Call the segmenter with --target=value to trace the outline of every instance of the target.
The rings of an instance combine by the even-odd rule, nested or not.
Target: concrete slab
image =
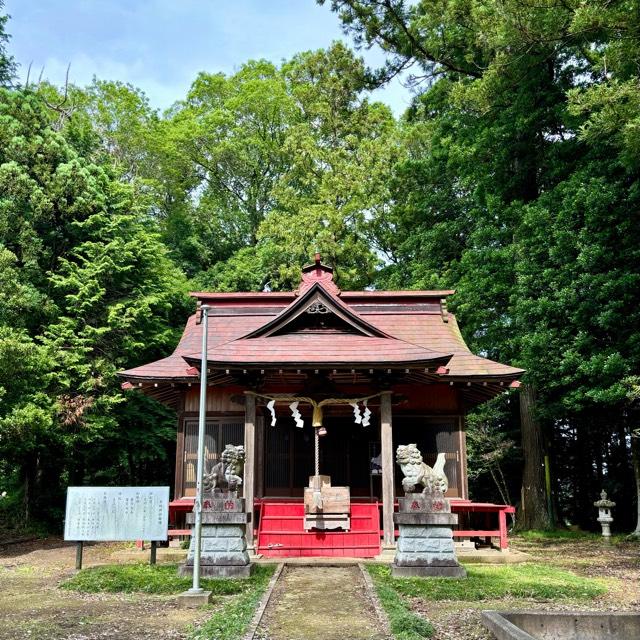
[[[411,577],[428,578],[442,577],[447,578],[466,578],[466,571],[463,567],[457,566],[400,566],[393,564],[391,566],[391,575],[395,578],[407,578]]]
[[[212,595],[212,591],[207,591],[203,590],[200,592],[193,592],[189,590],[182,593],[177,596],[177,603],[179,608],[197,608],[209,604],[211,601]]]
[[[370,558],[311,557],[279,558],[265,557],[261,555],[251,556],[251,561],[258,564],[272,564],[280,562],[293,565],[320,566],[336,566],[363,563],[391,564],[395,556],[395,549],[389,549],[374,557]],[[476,563],[503,564],[529,562],[533,559],[531,555],[516,550],[502,551],[495,549],[479,549],[481,550],[455,551],[459,561],[465,563]]]
[[[384,640],[389,637],[382,628],[371,601],[367,596],[361,570],[356,566],[326,567],[307,567],[287,565],[284,570],[265,612],[257,637],[278,640]]]
[[[499,640],[555,640],[559,638],[566,640],[629,640],[640,637],[640,614],[629,612],[598,612],[568,611],[547,613],[538,611],[482,611],[482,623]]]
[[[473,551],[458,551],[457,556],[459,561],[465,563],[507,564],[514,563],[531,562],[533,558],[529,554],[519,551],[511,550],[505,551],[501,551],[497,549],[480,549]]]

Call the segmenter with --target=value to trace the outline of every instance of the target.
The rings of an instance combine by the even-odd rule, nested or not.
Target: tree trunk
[[[640,538],[640,436],[632,430],[631,433],[631,449],[633,469],[635,479],[637,508],[637,516],[636,527],[631,535]]]
[[[549,529],[551,525],[547,508],[544,468],[544,452],[542,428],[535,412],[536,398],[535,389],[532,385],[524,384],[521,389],[520,396],[520,408],[522,443],[524,462],[522,488],[522,502],[520,511],[518,515],[518,528],[522,530],[533,529]]]

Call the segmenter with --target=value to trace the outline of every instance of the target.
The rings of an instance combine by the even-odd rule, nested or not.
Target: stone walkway
[[[319,566],[286,566],[275,588],[256,637],[265,640],[382,640],[386,637],[381,630],[375,611],[367,596],[363,579],[358,566],[325,567]]]

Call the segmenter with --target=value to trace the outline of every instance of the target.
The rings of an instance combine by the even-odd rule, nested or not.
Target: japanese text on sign
[[[80,541],[101,541],[148,540],[158,541],[167,539],[168,517],[169,487],[69,487],[67,494],[65,529],[64,536],[65,540]]]

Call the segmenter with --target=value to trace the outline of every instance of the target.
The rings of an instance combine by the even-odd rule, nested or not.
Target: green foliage
[[[478,407],[467,416],[466,425],[466,435],[468,467],[468,473],[471,494],[475,500],[490,499],[497,491],[501,501],[505,504],[512,504],[512,493],[518,488],[513,486],[514,466],[519,463],[515,441],[517,434],[510,433],[511,425],[511,413],[513,409],[513,394],[504,394]]]
[[[29,337],[24,330],[13,330],[6,326],[0,326],[0,399],[3,409],[0,419],[0,453],[5,461],[17,453],[33,452],[54,423],[55,414],[52,400],[46,393],[50,383],[50,370],[52,365],[48,352]]]
[[[560,508],[586,526],[588,506],[594,500],[589,484],[603,484],[621,501],[633,500],[630,450],[622,434],[626,428],[624,379],[639,369],[640,284],[638,271],[640,222],[638,202],[640,130],[638,124],[640,49],[633,24],[640,8],[637,2],[604,4],[594,1],[576,3],[458,2],[335,0],[328,4],[339,14],[345,28],[363,47],[378,43],[387,53],[386,68],[368,73],[371,80],[379,83],[400,70],[411,68],[418,95],[405,116],[402,153],[389,184],[392,207],[376,228],[377,242],[389,259],[375,281],[381,287],[454,287],[458,291],[451,304],[473,350],[527,369],[526,381],[537,386],[538,412],[552,460]],[[507,421],[493,421],[504,434],[514,431]]]
[[[2,12],[4,8],[4,0],[0,0],[0,87],[10,86],[15,77],[16,67],[14,60],[6,51],[6,45],[11,37],[6,33],[5,28],[8,20],[8,16]]]
[[[418,640],[432,637],[435,629],[428,621],[411,611],[409,606],[389,582],[389,570],[381,571],[382,566],[374,565],[367,565],[367,569],[372,576],[377,594],[388,619],[391,632],[396,640]]]
[[[171,412],[144,397],[124,402],[115,372],[165,355],[174,345],[189,307],[186,286],[222,291],[296,288],[300,268],[317,248],[334,267],[341,288],[457,288],[452,305],[473,351],[527,368],[526,380],[537,388],[537,416],[543,427],[559,508],[568,519],[589,527],[595,488],[605,487],[619,504],[633,501],[629,432],[637,428],[630,384],[640,367],[640,244],[640,168],[638,2],[523,3],[517,1],[333,0],[329,3],[359,46],[381,45],[388,58],[383,69],[371,70],[342,43],[299,54],[279,64],[263,60],[245,62],[232,74],[201,72],[183,100],[161,115],[138,89],[118,81],[96,80],[87,87],[68,87],[66,102],[60,89],[41,82],[34,91],[0,89],[0,364],[0,470],[11,490],[13,505],[46,510],[59,516],[63,485],[70,482],[167,482],[174,447]],[[469,418],[472,487],[490,500],[494,484],[505,502],[519,493],[518,418],[513,400],[489,406]],[[370,89],[404,69],[417,92],[411,107],[400,121],[368,97]],[[16,69],[7,51],[6,16],[0,14],[0,86],[10,87]],[[631,524],[629,509],[616,522]]]
[[[255,565],[251,577],[242,581],[245,587],[241,594],[233,601],[222,609],[217,611],[206,621],[191,633],[189,640],[241,640],[250,622],[264,592],[275,569],[275,565]]]
[[[602,582],[596,579],[579,577],[571,572],[546,565],[528,564],[490,565],[466,565],[467,579],[434,578],[429,580],[414,578],[391,578],[389,567],[369,564],[368,569],[376,581],[389,587],[404,597],[438,601],[443,600],[454,600],[469,602],[498,599],[505,597],[556,601],[569,600],[589,600],[605,593],[607,589]]]
[[[59,519],[64,483],[90,481],[96,472],[85,463],[100,450],[110,452],[114,470],[120,466],[114,445],[120,443],[120,455],[127,455],[129,473],[117,470],[111,478],[146,477],[135,465],[141,454],[129,451],[140,423],[132,422],[131,439],[124,438],[123,420],[134,415],[133,407],[121,409],[122,397],[116,370],[161,356],[173,347],[187,310],[186,280],[173,263],[132,187],[116,179],[109,164],[100,165],[80,155],[61,133],[54,130],[42,99],[33,93],[1,90],[0,105],[0,287],[5,295],[0,307],[0,359],[5,362],[0,379],[0,449],[3,472],[12,479],[14,492],[22,493],[25,509],[22,518],[28,520],[36,510],[39,517]],[[148,416],[142,429],[153,444],[142,449],[142,455],[166,451],[159,459],[167,460],[173,438],[169,433],[170,415],[147,404]]]
[[[386,179],[399,149],[394,140],[396,124],[388,108],[368,101],[363,62],[343,45],[335,42],[328,50],[301,53],[279,67],[264,60],[246,62],[234,75],[200,73],[186,97],[160,119],[147,109],[144,97],[128,87],[97,83],[84,95],[85,117],[98,118],[98,131],[107,130],[101,147],[121,165],[120,157],[132,158],[136,183],[160,219],[163,237],[174,257],[198,286],[220,290],[283,289],[297,286],[300,266],[318,249],[335,268],[340,285],[358,288],[370,283],[379,261],[371,245],[372,220],[385,216],[387,196]]]
[[[175,594],[186,590],[193,585],[190,577],[179,577],[177,573],[177,565],[171,564],[150,565],[146,564],[125,564],[123,565],[106,565],[93,567],[81,570],[71,578],[60,584],[61,588],[82,593],[97,593],[101,592],[118,593],[134,593]],[[263,583],[268,581],[273,572],[273,565],[259,565],[248,580],[219,579],[202,579],[202,586],[217,596],[224,596],[240,594],[262,588]]]

